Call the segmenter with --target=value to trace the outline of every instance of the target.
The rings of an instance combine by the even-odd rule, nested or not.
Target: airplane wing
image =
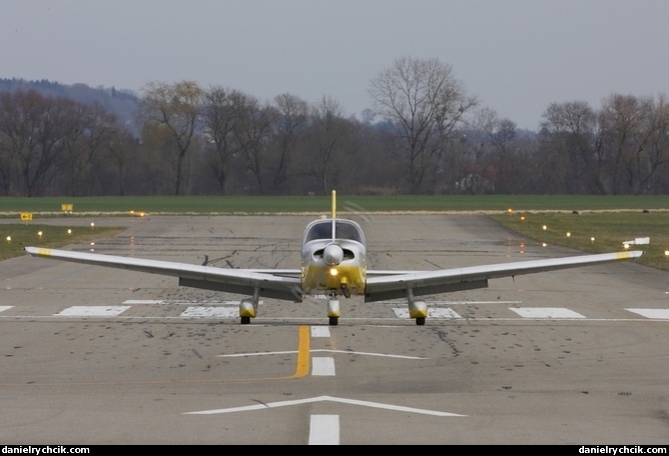
[[[642,250],[625,252],[585,255],[560,258],[535,260],[487,265],[429,271],[404,271],[400,272],[386,271],[367,271],[365,302],[369,302],[407,297],[407,290],[411,290],[414,296],[426,295],[480,288],[487,288],[489,279],[498,278],[578,267],[639,258],[643,254]]]
[[[179,285],[247,295],[253,296],[256,288],[260,296],[295,301],[302,301],[302,293],[299,275],[300,271],[287,269],[278,270],[242,269],[232,269],[157,260],[144,259],[52,249],[31,247],[25,247],[26,252],[33,256],[93,265],[103,266],[155,274],[179,277]]]

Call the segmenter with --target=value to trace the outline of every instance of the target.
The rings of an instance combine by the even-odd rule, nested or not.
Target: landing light
[[[338,275],[338,270],[335,268],[330,268],[329,272],[331,276],[335,276]]]

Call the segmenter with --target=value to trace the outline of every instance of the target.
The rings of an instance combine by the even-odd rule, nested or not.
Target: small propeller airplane
[[[424,325],[428,316],[427,303],[417,297],[422,296],[488,287],[488,280],[497,278],[594,265],[638,258],[643,251],[628,251],[516,262],[437,270],[369,270],[366,261],[366,240],[360,225],[351,220],[336,217],[336,191],[332,191],[331,217],[314,220],[307,225],[303,234],[300,269],[236,269],[202,265],[33,247],[25,247],[26,252],[32,256],[178,277],[180,286],[234,293],[247,296],[239,304],[240,324],[249,324],[257,315],[259,298],[263,297],[300,302],[307,296],[326,295],[328,299],[327,310],[330,325],[337,325],[340,317],[339,297],[364,296],[365,303],[394,299],[407,299],[410,317],[419,325]]]

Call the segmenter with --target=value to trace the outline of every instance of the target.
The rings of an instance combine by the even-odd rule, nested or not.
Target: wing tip
[[[44,248],[30,247],[26,246],[24,249],[29,255],[34,256],[50,256],[51,254],[51,249]]]

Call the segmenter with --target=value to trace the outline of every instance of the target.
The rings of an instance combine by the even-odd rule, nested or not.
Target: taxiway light
[[[71,235],[72,234],[72,230],[70,229],[68,229],[67,232],[68,235]]]
[[[569,232],[567,232],[566,235],[567,237],[571,237],[571,233]]]
[[[595,237],[591,237],[590,239],[591,243],[594,243],[595,241]]]
[[[11,236],[7,236],[6,239],[6,240],[9,244],[11,241]]]
[[[90,228],[94,228],[95,224],[94,222],[91,222],[90,226],[92,227]]]
[[[665,250],[665,253],[664,251],[665,258],[669,258],[669,250]]]
[[[38,231],[38,237],[39,237],[41,238],[43,234],[43,233],[42,231]]]
[[[544,241],[542,244],[543,247],[546,247],[547,245],[546,241],[545,243]]]
[[[542,228],[545,232],[547,229],[547,225],[543,225]]]
[[[630,244],[628,243],[624,243],[624,249],[627,250],[630,248]]]
[[[520,221],[523,222],[525,221],[525,216],[523,215],[521,216],[520,217]]]

